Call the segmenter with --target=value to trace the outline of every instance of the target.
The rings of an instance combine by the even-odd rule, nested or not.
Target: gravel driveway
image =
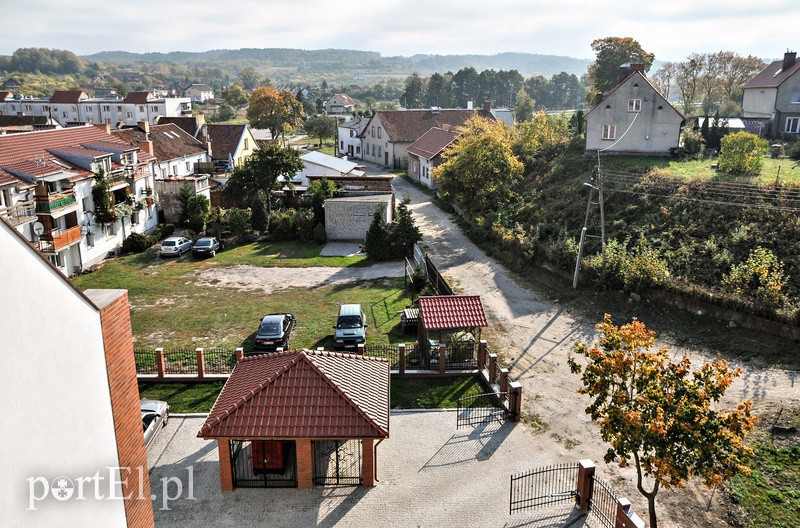
[[[513,274],[470,241],[448,214],[432,203],[429,197],[398,176],[392,182],[398,197],[410,196],[411,209],[424,235],[423,243],[442,273],[462,292],[481,295],[495,337],[492,351],[500,354],[511,368],[511,377],[522,382],[524,389],[524,412],[529,420],[542,424],[536,445],[557,459],[567,454],[575,459],[590,458],[596,461],[601,475],[612,482],[621,494],[630,499],[639,513],[646,514],[646,504],[636,490],[633,470],[622,471],[615,465],[607,465],[602,462],[607,446],[600,441],[599,430],[583,411],[589,401],[576,393],[579,386],[578,378],[569,371],[566,360],[574,341],[591,339],[594,335],[594,320],[587,320],[517,281]],[[658,497],[660,520],[667,526],[701,527],[724,525],[728,506],[723,501],[723,493],[712,494],[694,482],[685,489],[674,492],[663,490]],[[760,369],[741,365],[746,373],[734,383],[726,395],[725,403],[730,405],[747,398],[754,400],[756,410],[791,400],[800,401],[800,384],[794,384],[799,372],[774,369]],[[712,355],[686,351],[695,362],[708,360]],[[386,172],[373,166],[367,172],[378,175]],[[688,507],[692,512],[691,516],[681,515]]]

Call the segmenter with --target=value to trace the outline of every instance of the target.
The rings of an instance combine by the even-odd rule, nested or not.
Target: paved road
[[[456,288],[465,293],[480,294],[493,330],[492,350],[498,352],[511,367],[511,376],[523,383],[525,411],[529,423],[540,426],[541,449],[560,455],[568,450],[576,459],[589,458],[601,462],[607,447],[599,441],[599,430],[582,411],[589,401],[577,394],[578,380],[568,369],[566,359],[575,340],[588,340],[594,336],[594,321],[587,320],[517,281],[512,273],[471,242],[451,218],[431,202],[428,196],[401,178],[394,178],[393,183],[396,194],[411,197],[411,208],[424,235],[424,245],[445,276],[455,282]],[[795,385],[796,371],[762,370],[745,367],[745,373],[728,392],[725,403],[732,404],[745,398],[754,399],[757,409],[788,400],[800,401],[800,384]],[[715,494],[709,511],[706,507],[710,496],[704,488],[690,486],[680,493],[662,492],[659,497],[660,511],[668,526],[715,526],[722,522],[726,508]],[[635,490],[631,473],[601,464],[602,474],[614,482],[636,506],[638,512],[646,513],[646,507]],[[697,511],[689,518],[677,513],[687,507]],[[709,356],[689,353],[694,361],[706,360]],[[373,167],[369,174],[380,174],[381,170]]]

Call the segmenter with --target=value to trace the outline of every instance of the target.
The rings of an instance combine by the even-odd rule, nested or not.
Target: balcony
[[[82,239],[81,226],[74,226],[63,230],[53,231],[49,234],[42,235],[42,239],[36,242],[32,242],[32,245],[44,253],[56,253],[60,250],[73,244],[78,242]]]
[[[4,218],[6,222],[13,226],[20,226],[37,220],[36,209],[36,204],[34,200],[23,202],[21,202],[13,206],[7,207],[0,207],[0,217]]]
[[[111,191],[127,187],[130,183],[129,178],[133,175],[126,170],[110,174],[107,176],[109,185]]]
[[[70,189],[64,191],[49,193],[45,195],[39,194],[36,195],[36,212],[43,214],[47,214],[55,216],[59,216],[77,209],[77,203],[74,191]]]

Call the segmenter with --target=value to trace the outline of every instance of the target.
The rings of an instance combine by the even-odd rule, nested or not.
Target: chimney
[[[147,152],[151,155],[154,155],[154,150],[153,143],[150,139],[146,139],[141,141],[140,142],[140,149]]]
[[[628,65],[623,65],[619,67],[618,78],[618,84],[625,80],[629,74],[629,72]]]
[[[111,134],[111,128],[110,124],[105,123],[101,123],[99,124],[94,124],[94,126],[102,130],[107,134]]]
[[[142,130],[146,135],[149,135],[150,131],[150,126],[149,121],[145,120],[141,121],[140,120],[137,124],[138,128]]]
[[[491,108],[491,101],[487,101],[489,100],[483,102],[483,111],[486,112],[490,112]]]
[[[628,70],[629,70],[629,74],[634,72],[638,72],[644,75],[645,71],[645,64],[643,63],[632,63],[631,65],[630,63]]]
[[[792,52],[788,51],[784,55],[782,70],[784,71],[791,67],[795,64],[796,60],[796,52]]]

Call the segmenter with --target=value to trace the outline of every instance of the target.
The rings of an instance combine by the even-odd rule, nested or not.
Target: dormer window
[[[629,99],[628,104],[628,112],[640,112],[641,110],[641,99]]]

